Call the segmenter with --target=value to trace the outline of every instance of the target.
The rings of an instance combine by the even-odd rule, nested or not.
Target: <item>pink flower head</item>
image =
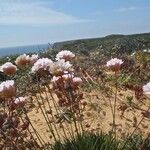
[[[113,71],[119,71],[121,66],[123,62],[122,60],[117,58],[112,58],[114,59],[109,60],[106,65],[108,67]]]
[[[51,59],[45,58],[40,58],[42,59],[38,59],[34,64],[31,70],[31,72],[35,73],[39,72],[37,73],[48,72],[49,72],[49,70],[53,65],[53,63]]]
[[[54,62],[54,65],[50,67],[49,72],[50,70],[50,73],[56,76],[62,75],[65,73],[63,72],[70,71],[71,71],[72,67],[71,69],[72,66],[69,61],[65,61],[64,59],[61,59],[56,62]]]
[[[25,97],[19,97],[15,99],[14,102],[16,105],[16,106],[23,107],[25,105],[26,99]]]
[[[5,98],[11,98],[15,96],[16,94],[16,90],[14,80],[9,80],[2,82],[0,85],[0,95]]]
[[[63,59],[66,61],[68,61],[72,60],[75,56],[71,51],[65,50],[63,50],[56,55],[56,60]]]
[[[147,84],[143,86],[143,91],[144,93],[149,95],[150,93],[150,82],[148,83]]]
[[[82,83],[82,79],[78,77],[74,77],[73,80],[73,84],[77,86],[81,84]]]
[[[5,73],[7,75],[12,75],[16,72],[17,68],[17,67],[10,62],[7,62],[1,66],[1,71]]]
[[[30,59],[29,55],[24,54],[19,56],[18,56],[15,62],[18,67],[23,68],[30,63]]]

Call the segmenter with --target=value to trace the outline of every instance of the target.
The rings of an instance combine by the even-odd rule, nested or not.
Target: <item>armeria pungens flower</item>
[[[18,107],[23,107],[24,106],[26,101],[26,97],[19,97],[15,99],[14,102]]]
[[[109,60],[106,65],[108,67],[113,71],[119,71],[121,66],[123,62],[122,60],[117,58],[112,58],[114,59]]]
[[[33,54],[30,58],[30,63],[33,64],[37,61],[39,56],[37,55],[39,54],[35,55],[37,54]]]
[[[56,55],[56,60],[63,59],[66,61],[68,61],[72,60],[75,56],[71,51],[65,50],[63,50]]]
[[[10,62],[7,62],[1,66],[0,69],[2,72],[3,72],[7,75],[12,75],[16,72],[17,68],[17,67]]]
[[[25,54],[18,56],[15,62],[18,67],[23,68],[30,63],[30,56],[28,55]]]
[[[150,82],[148,83],[147,84],[143,86],[143,91],[144,93],[149,95],[150,93]]]
[[[0,96],[4,97],[5,98],[11,98],[15,96],[16,94],[16,89],[15,85],[14,80],[9,80],[2,82],[0,85]]]
[[[82,83],[82,79],[78,77],[74,77],[73,80],[73,84],[77,86],[81,84]]]
[[[72,63],[71,65],[69,61],[65,61],[64,59],[62,59],[58,60],[56,63],[55,61],[52,67],[51,66],[49,70],[51,74],[55,75],[56,76],[62,75],[67,71],[72,71],[72,67],[71,69],[72,65]]]
[[[36,73],[40,73],[41,74],[50,72],[49,71],[49,70],[53,65],[53,61],[51,59],[47,58],[40,58],[42,59],[38,59],[34,64],[31,70],[31,72]]]

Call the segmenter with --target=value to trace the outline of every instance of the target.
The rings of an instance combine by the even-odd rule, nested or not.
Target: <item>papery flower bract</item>
[[[74,77],[72,80],[74,85],[78,86],[79,85],[82,83],[82,79],[78,77]]]
[[[0,95],[5,98],[11,98],[15,96],[16,94],[16,89],[15,85],[14,80],[9,80],[2,82],[0,85]]]
[[[65,50],[63,50],[56,55],[56,60],[63,59],[66,61],[68,61],[72,60],[75,56],[71,51]]]
[[[24,54],[19,56],[18,56],[15,62],[18,67],[23,68],[30,63],[30,59],[29,55]]]
[[[17,106],[22,107],[25,105],[26,99],[25,97],[19,97],[15,99],[14,102]]]
[[[71,71],[73,69],[71,68],[72,66],[69,61],[65,61],[64,59],[61,59],[56,62],[53,63],[55,64],[51,67],[50,68],[49,70],[51,74],[56,75],[54,76],[59,76],[64,74],[64,72],[69,71]]]
[[[16,72],[17,68],[17,67],[10,62],[7,62],[1,66],[0,69],[2,72],[3,72],[7,75],[12,75]]]
[[[150,93],[150,82],[148,83],[147,84],[143,86],[143,91],[144,93],[149,95]]]
[[[30,63],[33,64],[37,61],[39,56],[37,55],[39,54],[35,55],[37,54],[33,54],[30,58]]]
[[[41,74],[45,72],[45,73],[49,72],[49,70],[52,66],[53,68],[53,61],[51,59],[45,58],[40,58],[42,59],[38,59],[34,64],[31,70],[31,72],[36,73],[41,73]]]
[[[123,62],[122,60],[117,58],[112,58],[114,59],[109,60],[106,65],[108,67],[113,71],[119,71],[121,66]]]

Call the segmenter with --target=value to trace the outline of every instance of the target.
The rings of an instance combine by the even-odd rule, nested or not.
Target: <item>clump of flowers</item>
[[[49,69],[50,73],[54,75],[55,76],[63,75],[64,73],[70,71],[68,72],[72,71],[72,67],[71,69],[72,65],[72,63],[71,65],[69,61],[65,61],[64,59],[61,59],[57,61],[53,63],[53,64]]]
[[[112,58],[114,59],[109,60],[106,65],[107,67],[111,69],[111,70],[116,72],[120,70],[121,66],[123,63],[123,61],[122,60],[117,58]]]
[[[15,85],[14,80],[9,80],[2,82],[0,85],[0,96],[4,98],[11,98],[15,96],[16,94],[16,89]]]
[[[51,59],[45,58],[40,58],[42,59],[38,59],[34,64],[31,70],[33,73],[37,73],[42,74],[49,73],[49,69],[50,69],[52,65],[53,67],[53,61]]]
[[[150,82],[148,83],[147,84],[143,86],[143,91],[144,93],[149,95],[150,93]]]
[[[78,77],[74,77],[74,75],[68,74],[63,74],[65,75],[55,77],[55,75],[52,80],[54,92],[55,92],[59,100],[59,102],[58,102],[60,107],[71,107],[75,110],[79,109],[79,103],[82,98],[82,93],[79,93],[78,89],[82,82],[82,79]]]
[[[24,97],[20,97],[16,98],[16,88],[14,80],[6,80],[0,84],[0,97],[2,101],[2,106],[4,106],[0,108],[0,149],[17,149],[15,150],[22,149],[28,149],[35,147],[36,150],[34,139],[33,135],[28,131],[30,122],[28,116],[26,112],[27,112],[25,108],[26,98]]]
[[[31,56],[25,54],[21,55],[17,57],[15,62],[16,64],[19,68],[23,68],[27,66],[29,63],[30,65],[30,57]]]
[[[10,62],[7,62],[0,67],[1,71],[5,73],[7,75],[12,75],[16,73],[17,67]]]
[[[56,55],[56,60],[63,59],[66,61],[68,61],[72,60],[75,56],[71,51],[65,50],[63,50]]]

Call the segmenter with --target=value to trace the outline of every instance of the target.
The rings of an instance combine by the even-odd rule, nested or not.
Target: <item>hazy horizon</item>
[[[128,35],[141,34],[145,34],[150,33],[150,32],[146,32],[142,33],[137,33],[125,34],[117,33],[119,34],[115,33],[109,34],[103,36],[89,37],[75,39],[71,39],[59,41],[55,41],[50,43],[51,42],[45,43],[40,43],[34,44],[36,43],[33,44],[19,45],[5,47],[1,47],[0,45],[0,49],[11,48],[20,47],[35,46],[42,45],[46,45],[58,43],[64,42],[77,40],[88,39],[102,38],[106,36],[113,35]]]

